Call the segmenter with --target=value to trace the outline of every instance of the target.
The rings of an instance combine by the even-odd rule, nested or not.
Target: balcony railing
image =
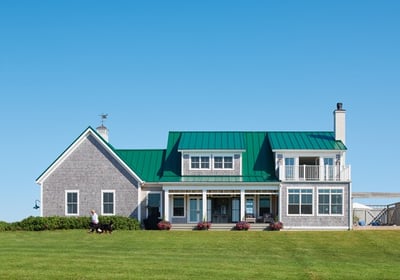
[[[351,181],[351,170],[350,166],[328,165],[323,166],[315,165],[298,165],[300,166],[292,165],[288,165],[284,166],[280,166],[279,171],[279,179],[283,181]]]

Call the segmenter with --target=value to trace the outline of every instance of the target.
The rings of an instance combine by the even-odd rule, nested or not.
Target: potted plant
[[[165,220],[160,221],[157,225],[157,226],[159,230],[170,230],[172,226],[170,222]]]
[[[283,223],[279,221],[275,222],[274,222],[270,224],[270,230],[277,231],[281,230],[283,227]]]
[[[204,222],[199,222],[197,225],[197,230],[208,230],[211,226],[211,222],[203,221]]]
[[[235,229],[238,230],[244,230],[246,231],[250,229],[250,223],[249,223],[245,221],[239,221],[241,222],[237,222],[235,226]]]

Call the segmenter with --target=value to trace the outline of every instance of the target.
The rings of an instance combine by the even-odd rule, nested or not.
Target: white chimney
[[[107,143],[109,139],[108,138],[108,130],[102,123],[102,125],[96,128],[96,130],[101,137],[102,137]]]
[[[334,112],[334,124],[335,140],[339,140],[343,142],[344,145],[345,143],[345,138],[346,126],[345,128],[346,121],[345,123],[346,110],[345,110],[342,108],[343,104],[341,103],[337,103],[337,108]]]

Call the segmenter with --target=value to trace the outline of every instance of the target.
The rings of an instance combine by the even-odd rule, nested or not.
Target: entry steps
[[[235,228],[236,223],[212,223],[210,228],[209,231],[227,231],[234,230]],[[187,231],[196,230],[196,228],[197,224],[174,224],[173,222],[171,229],[172,230],[176,230]],[[249,231],[261,231],[268,230],[269,226],[269,223],[250,223],[250,227]]]

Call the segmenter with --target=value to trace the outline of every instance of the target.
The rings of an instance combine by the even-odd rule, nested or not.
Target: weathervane
[[[101,121],[101,125],[103,126],[105,120],[107,119],[108,115],[109,114],[103,114],[105,113],[101,114],[100,113]]]

